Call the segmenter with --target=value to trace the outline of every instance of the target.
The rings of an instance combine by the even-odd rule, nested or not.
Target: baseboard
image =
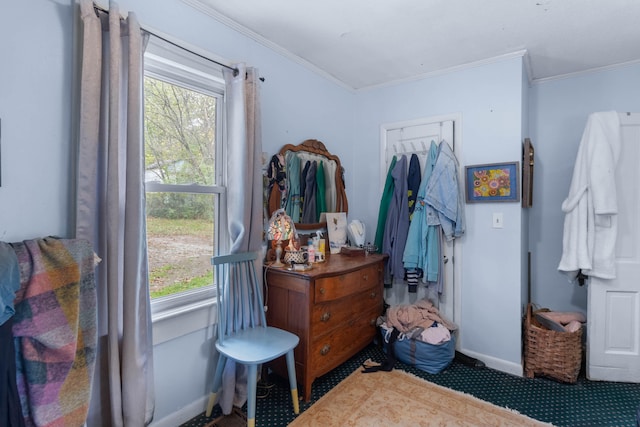
[[[188,421],[204,412],[208,401],[208,396],[205,396],[200,399],[187,405],[159,420],[153,420],[149,427],[176,427]]]
[[[486,367],[514,375],[522,377],[523,375],[523,367],[521,364],[515,363],[500,359],[491,356],[464,349],[466,350],[459,350],[464,354],[471,357],[478,359],[485,363]]]

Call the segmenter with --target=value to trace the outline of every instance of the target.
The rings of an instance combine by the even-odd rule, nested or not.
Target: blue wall
[[[0,118],[2,122],[1,139],[0,240],[12,241],[51,235],[67,236],[69,194],[71,145],[70,120],[72,62],[71,57],[73,22],[69,6],[58,2],[33,0],[24,2],[5,2],[0,7],[0,55],[2,62],[0,69]]]
[[[586,312],[587,288],[570,284],[564,275],[557,271],[562,249],[562,237],[564,216],[560,206],[567,195],[580,140],[589,114],[596,111],[640,112],[640,64],[636,63],[605,70],[597,71],[568,78],[536,83],[531,87],[530,118],[531,138],[535,147],[536,161],[535,168],[534,205],[530,213],[530,246],[532,254],[532,300],[540,305],[558,310],[576,310]]]
[[[462,135],[458,135],[462,145],[462,156],[458,159],[463,170],[464,165],[519,161],[521,156],[522,98],[522,57],[518,56],[490,64],[449,73],[422,80],[400,84],[358,93],[357,118],[357,137],[346,169],[358,172],[351,175],[353,185],[359,191],[349,194],[350,208],[349,216],[363,219],[374,234],[381,192],[380,183],[380,125],[395,122],[458,112],[462,118]],[[461,330],[458,344],[464,351],[500,360],[500,368],[517,372],[520,364],[521,260],[521,209],[518,203],[466,204],[467,233],[463,238],[456,241],[462,248],[462,273],[457,281],[461,288]],[[504,216],[504,229],[492,229],[492,212],[502,212]],[[501,310],[487,310],[488,304],[501,306]]]
[[[380,129],[382,124],[450,113],[461,113],[463,126],[461,165],[520,160],[522,137],[530,136],[536,149],[534,207],[524,212],[516,203],[467,205],[467,234],[463,239],[462,303],[463,347],[508,371],[517,370],[520,362],[520,312],[524,297],[524,252],[532,250],[532,301],[551,308],[586,310],[586,290],[569,284],[556,270],[560,255],[563,217],[559,207],[567,191],[582,130],[588,113],[601,110],[640,111],[640,64],[526,85],[522,58],[514,57],[421,80],[356,92],[351,91],[218,22],[178,0],[164,1],[161,7],[153,0],[120,0],[121,9],[134,9],[143,26],[224,60],[241,61],[257,67],[266,80],[262,85],[263,145],[266,153],[273,154],[283,145],[314,137],[326,143],[329,150],[340,156],[345,167],[351,218],[364,218],[371,235],[376,219],[380,194]],[[72,96],[74,92],[74,0],[29,0],[21,2],[4,2],[0,8],[0,58],[0,117],[2,121],[2,185],[0,189],[0,240],[14,241],[49,235],[69,236],[72,174]],[[187,334],[167,333],[154,345],[158,425],[176,425],[181,417],[202,411],[211,373],[211,330],[203,328]],[[505,229],[491,229],[491,216],[498,209],[504,214]]]

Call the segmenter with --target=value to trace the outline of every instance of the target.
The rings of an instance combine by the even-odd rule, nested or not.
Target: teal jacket
[[[392,176],[392,172],[398,159],[394,156],[389,167],[381,200],[379,210],[378,220],[374,242],[378,253],[382,252],[382,245],[388,209],[394,192],[394,181]]]

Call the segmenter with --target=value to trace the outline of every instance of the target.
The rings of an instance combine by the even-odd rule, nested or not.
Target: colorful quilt
[[[12,244],[18,258],[21,286],[16,295],[13,331],[16,347],[17,381],[25,424],[39,427],[82,426],[86,420],[89,406],[97,340],[96,329],[96,294],[93,251],[88,241],[77,239],[61,239],[50,237]]]

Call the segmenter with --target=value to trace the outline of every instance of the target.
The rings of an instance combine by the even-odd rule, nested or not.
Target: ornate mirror
[[[282,147],[278,154],[272,157],[267,175],[269,179],[268,200],[267,208],[269,217],[279,208],[284,208],[294,221],[296,229],[300,231],[322,229],[326,228],[326,221],[320,221],[320,212],[348,212],[348,204],[345,190],[344,171],[338,157],[328,152],[324,144],[316,139],[309,139],[297,145],[288,144]]]

